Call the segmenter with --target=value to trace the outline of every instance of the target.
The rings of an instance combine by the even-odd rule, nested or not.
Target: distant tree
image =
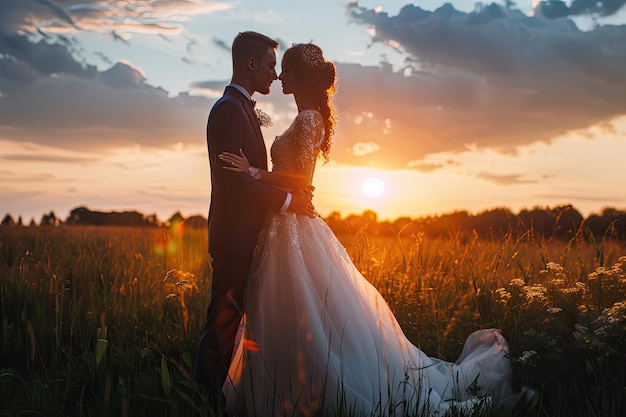
[[[377,215],[374,211],[370,210],[366,210],[360,215],[350,215],[346,218],[346,222],[348,226],[348,231],[351,233],[355,233],[360,230],[364,230],[367,232],[373,232],[377,219]]]
[[[37,226],[35,221],[34,218],[31,218],[30,223],[29,221],[29,226],[31,227],[35,227]]]
[[[197,229],[206,229],[208,226],[208,219],[200,215],[193,215],[195,216],[191,216],[184,220],[184,223],[186,227]]]
[[[15,224],[15,223],[11,215],[10,214],[6,214],[4,218],[0,224],[2,226],[14,226]]]
[[[524,209],[519,212],[518,217],[524,230],[531,230],[536,235],[543,237],[550,237],[553,233],[555,226],[556,216],[547,208],[536,207],[530,210]]]
[[[578,231],[584,219],[581,213],[571,205],[557,207],[551,210],[556,215],[553,233],[555,237],[563,239],[570,239],[574,237]]]
[[[378,221],[380,222],[376,222],[372,225],[374,234],[384,236],[392,234],[393,229],[393,225],[388,221]]]
[[[93,211],[85,207],[77,207],[71,211],[66,221],[67,224],[74,225],[118,226],[125,227],[157,227],[158,223],[155,215],[144,218],[142,214],[136,211],[114,212],[105,212]]]
[[[54,212],[50,210],[50,213],[46,214],[43,215],[40,224],[42,226],[57,226],[59,223]]]
[[[159,226],[159,221],[156,214],[152,214],[145,217],[145,219],[150,225]]]
[[[596,237],[609,236],[615,237],[621,240],[626,238],[626,211],[621,211],[611,207],[603,208],[601,215],[593,214],[588,217],[585,221],[583,227],[588,233],[593,233]]]
[[[489,236],[493,235],[498,236],[503,236],[512,229],[514,223],[516,223],[515,217],[508,208],[495,208],[497,209],[487,210],[477,214],[472,221],[474,229],[482,236]]]
[[[324,219],[327,224],[332,231],[336,234],[341,235],[348,233],[348,223],[341,218],[341,213],[334,211],[329,214],[329,216]]]
[[[23,222],[21,214],[18,218],[17,225],[19,226],[23,226]]]
[[[457,233],[460,231],[470,229],[469,224],[470,214],[466,211],[454,211],[454,212],[436,217],[429,217],[424,224],[424,231],[427,236],[433,238],[452,235]]]
[[[408,217],[398,217],[392,224],[391,229],[392,233],[401,236],[399,237],[404,237],[417,236],[423,229],[423,220],[416,221]]]
[[[175,228],[182,224],[185,220],[181,213],[177,210],[170,218],[167,223],[167,226],[171,228]]]

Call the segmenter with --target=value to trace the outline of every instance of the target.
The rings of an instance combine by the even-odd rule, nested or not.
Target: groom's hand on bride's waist
[[[317,213],[312,203],[312,190],[303,190],[299,189],[292,192],[292,198],[288,210],[297,214],[302,214],[307,216],[311,218],[317,218]]]

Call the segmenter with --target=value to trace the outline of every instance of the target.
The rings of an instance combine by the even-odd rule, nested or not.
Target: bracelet
[[[260,170],[257,168],[250,166],[247,170],[248,173],[252,178],[256,180],[260,180],[261,177]]]

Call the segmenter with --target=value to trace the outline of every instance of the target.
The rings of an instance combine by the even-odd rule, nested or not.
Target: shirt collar
[[[251,102],[252,102],[252,99],[250,95],[246,89],[239,85],[231,82],[229,85],[229,86],[234,88],[238,90],[240,92]]]

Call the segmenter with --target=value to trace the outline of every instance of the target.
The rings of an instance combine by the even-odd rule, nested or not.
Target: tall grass
[[[0,415],[153,416],[221,415],[209,405],[207,394],[192,381],[192,359],[209,300],[211,273],[206,252],[206,231],[188,229],[147,229],[64,226],[60,227],[0,227],[0,353]],[[431,241],[419,235],[383,239],[361,233],[340,237],[358,268],[377,287],[392,308],[409,339],[429,355],[455,360],[467,335],[480,328],[498,327],[509,341],[517,384],[531,386],[538,392],[533,402],[513,414],[536,416],[618,416],[626,410],[626,360],[626,258],[626,244],[606,237],[584,238],[581,233],[569,242],[540,239],[531,234],[488,239],[458,234]],[[497,415],[487,410],[482,415]]]

